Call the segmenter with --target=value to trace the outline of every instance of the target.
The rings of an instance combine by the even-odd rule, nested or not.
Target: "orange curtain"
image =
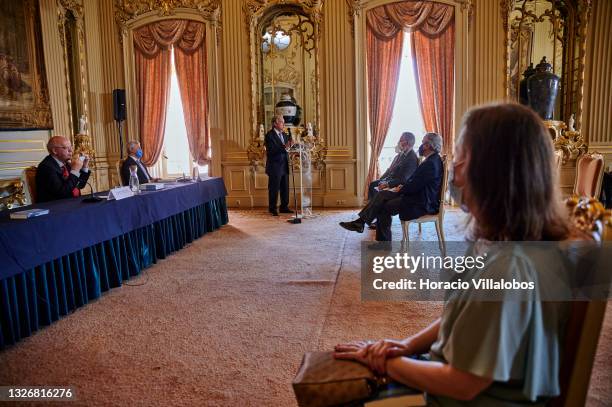
[[[442,34],[432,38],[422,32],[415,32],[411,34],[411,39],[415,76],[417,84],[417,93],[426,131],[435,132],[441,135],[443,139],[443,152],[448,154],[453,152],[454,106],[454,65],[455,35],[454,24],[452,22]]]
[[[152,166],[157,162],[162,151],[168,101],[170,89],[171,60],[170,51],[166,49],[160,51],[153,57],[148,57],[138,49],[135,50],[136,79],[139,97],[139,120],[143,152],[142,163],[148,166]]]
[[[368,85],[368,105],[371,141],[370,139],[371,154],[365,188],[366,194],[369,184],[379,176],[378,158],[382,149],[391,120],[397,89],[403,43],[403,35],[402,31],[397,32],[391,39],[379,39],[368,24],[367,35],[367,63]]]
[[[175,64],[183,108],[189,146],[193,158],[200,166],[210,163],[210,137],[208,129],[207,115],[208,111],[207,90],[208,86],[205,41],[205,28],[202,23],[190,22],[186,28],[185,32],[175,48]]]
[[[442,33],[454,20],[454,6],[428,1],[404,1],[402,2],[392,3],[374,8],[368,12],[367,19],[368,27],[372,29],[379,38],[391,39],[400,31],[414,31],[418,30],[425,33],[430,36],[436,36]]]
[[[413,37],[421,38],[418,66],[429,70],[429,63],[435,63],[436,73],[429,75],[435,80],[442,80],[435,85],[443,89],[424,94],[422,89],[434,87],[432,82],[418,83],[420,105],[433,106],[444,122],[438,128],[428,127],[429,119],[423,114],[427,131],[438,131],[444,138],[446,148],[448,140],[452,135],[454,76],[454,6],[428,1],[405,1],[380,6],[368,11],[366,17],[367,35],[368,102],[371,142],[371,154],[366,186],[366,191],[370,182],[378,177],[378,158],[385,140],[390,123],[398,81],[404,31],[414,31]],[[438,47],[430,60],[423,59],[429,38],[434,38]],[[443,60],[433,60],[441,55],[445,56]],[[413,56],[415,46],[413,38]],[[445,122],[448,116],[450,123]],[[416,82],[420,81],[419,74]]]
[[[204,44],[205,28],[203,23],[187,20],[165,20],[144,26],[134,32],[134,40],[137,83],[139,94],[140,121],[141,137],[144,155],[142,160],[145,165],[154,165],[159,158],[162,149],[170,87],[171,61],[171,46],[175,48],[175,63],[185,118],[190,151],[199,164],[209,163],[210,159],[208,151],[210,147],[209,134],[207,121],[208,107],[207,103],[206,52]]]

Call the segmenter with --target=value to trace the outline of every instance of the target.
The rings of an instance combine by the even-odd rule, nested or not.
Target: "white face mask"
[[[449,176],[448,189],[452,200],[458,205],[459,205],[463,212],[469,212],[467,207],[463,201],[463,194],[464,188],[459,186],[455,185],[454,178],[454,168],[451,169]]]

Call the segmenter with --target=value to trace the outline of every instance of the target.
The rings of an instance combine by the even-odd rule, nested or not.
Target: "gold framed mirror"
[[[592,0],[501,0],[506,35],[506,84],[507,96],[518,101],[520,92],[520,82],[530,65],[537,65],[544,56],[552,66],[554,74],[560,77],[561,84],[555,107],[554,119],[573,125],[575,131],[580,131],[582,118],[582,106],[587,27],[590,14]]]
[[[252,112],[252,125],[253,137],[257,136],[261,124],[268,128],[274,115],[276,104],[281,101],[281,96],[285,101],[289,99],[298,106],[295,127],[304,128],[310,122],[316,134],[320,127],[319,79],[321,4],[316,4],[309,7],[297,1],[291,2],[280,0],[271,0],[264,6],[253,4],[245,8],[249,25],[251,57]]]
[[[83,116],[86,123],[88,116],[87,91],[87,75],[85,65],[85,46],[84,35],[83,6],[81,0],[58,0],[58,27],[62,46],[64,53],[66,85],[68,96],[68,107],[71,130],[74,135],[81,133],[81,119]]]

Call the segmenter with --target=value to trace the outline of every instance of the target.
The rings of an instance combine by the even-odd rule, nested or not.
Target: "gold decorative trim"
[[[24,189],[24,185],[23,181],[19,178],[0,180],[0,210],[8,209],[12,209],[16,204],[22,206],[26,204]]]
[[[347,12],[350,28],[351,26],[351,35],[354,39],[355,31],[355,18],[360,14],[363,7],[360,0],[345,0],[347,4],[348,8],[348,14]]]
[[[598,241],[609,240],[612,236],[612,211],[605,208],[597,199],[584,197],[580,198],[574,195],[564,201],[575,226],[582,231],[590,235]]]
[[[76,126],[80,117],[85,116],[87,122],[89,118],[88,107],[88,78],[86,66],[86,51],[84,33],[84,9],[83,0],[57,0],[58,29],[64,57],[64,72],[66,80],[65,86],[66,90],[69,125],[73,133],[77,130]],[[76,28],[76,38],[70,38],[68,32],[66,18],[68,13],[72,14]],[[71,56],[70,49],[73,45],[71,41],[76,41],[76,55]],[[70,65],[74,63],[77,67],[72,78],[70,74]],[[75,93],[72,89],[72,80],[76,81],[75,86]]]
[[[565,126],[559,129],[559,134],[554,141],[555,150],[559,150],[562,152],[563,156],[562,164],[566,164],[568,161],[576,159],[581,154],[585,154],[588,148],[584,141],[584,137],[579,133],[581,132],[565,130]]]
[[[75,138],[74,149],[74,153],[78,155],[85,155],[89,157],[91,162],[90,166],[95,168],[95,151],[92,145],[91,138],[88,134],[78,134],[73,138]]]
[[[15,96],[19,92],[0,84],[0,92],[2,96],[2,107],[0,111],[0,126],[1,130],[16,129],[52,129],[53,125],[44,60],[39,1],[29,0],[24,0],[14,7],[20,8],[25,20],[15,23],[24,25],[25,38],[17,38],[20,43],[16,44],[26,50],[24,55],[27,59],[28,77],[28,84],[31,89],[27,92],[29,101],[24,101],[21,96]]]
[[[115,0],[115,18],[118,24],[124,29],[129,21],[148,13],[155,13],[161,17],[171,16],[175,14],[178,9],[195,9],[207,20],[215,21],[219,20],[221,5],[221,0]]]

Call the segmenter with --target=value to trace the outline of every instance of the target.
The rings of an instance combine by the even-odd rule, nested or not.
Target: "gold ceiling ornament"
[[[221,0],[115,0],[115,16],[116,20],[121,26],[125,26],[127,22],[141,15],[152,12],[156,12],[161,17],[174,15],[177,9],[196,9],[206,20],[218,21],[221,7]]]

